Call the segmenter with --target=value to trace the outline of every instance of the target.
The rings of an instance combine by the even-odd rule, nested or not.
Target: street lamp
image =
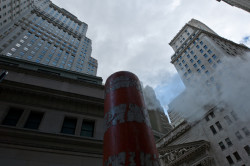
[[[0,82],[3,80],[8,73],[9,72],[4,70],[0,75]]]

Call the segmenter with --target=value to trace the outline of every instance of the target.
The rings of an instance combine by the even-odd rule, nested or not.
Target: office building
[[[223,64],[223,58],[226,56],[236,56],[243,55],[248,52],[249,52],[249,48],[241,44],[237,44],[231,41],[221,37],[208,27],[204,24],[197,20],[193,19],[187,23],[169,43],[175,52],[175,53],[171,58],[171,62],[175,67],[181,78],[183,82],[187,88],[192,85],[195,86],[192,82],[194,82],[198,80],[208,85],[216,81],[214,77],[215,72],[222,62]]]
[[[81,21],[75,16],[64,9],[57,6],[49,0],[22,0],[18,1],[14,0],[1,0],[0,7],[0,53],[7,56],[34,62],[81,73],[85,73],[91,75],[96,75],[98,65],[97,60],[91,57],[92,48],[90,39],[86,37],[87,28],[88,28],[87,24]]]
[[[157,141],[157,146],[163,166],[182,166],[186,165],[193,166],[222,166],[226,165],[245,166],[250,164],[250,127],[249,119],[247,103],[241,100],[230,103],[222,98],[214,98],[219,100],[213,100],[209,92],[211,85],[207,82],[214,82],[216,85],[216,78],[210,79],[223,69],[225,57],[241,57],[243,60],[248,54],[249,50],[246,46],[234,43],[219,36],[204,24],[196,20],[192,19],[189,23],[186,24],[170,43],[175,52],[171,59],[179,74],[186,86],[186,90],[177,97],[169,106],[171,114],[169,119],[174,119],[174,129]],[[239,93],[235,92],[234,95],[235,99],[240,98]],[[221,93],[215,93],[214,96],[221,96]],[[192,81],[193,78],[202,81]],[[241,107],[235,107],[237,103]],[[217,69],[220,65],[222,69]],[[216,90],[220,91],[221,87]]]
[[[237,7],[242,9],[248,12],[250,12],[250,1],[248,0],[221,0],[224,1],[226,3],[230,4],[229,5]],[[220,0],[216,0],[220,2],[222,1]]]

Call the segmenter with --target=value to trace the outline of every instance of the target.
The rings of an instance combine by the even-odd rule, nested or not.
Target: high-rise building
[[[248,0],[222,0],[223,1],[227,3],[232,6],[235,6],[242,9],[248,11],[246,12],[250,12],[250,1]],[[216,0],[220,2],[221,0],[220,0]]]
[[[0,53],[7,56],[34,62],[37,63],[56,67],[81,73],[85,73],[91,75],[96,75],[97,69],[97,60],[91,57],[91,40],[86,37],[87,28],[87,24],[81,21],[75,16],[64,9],[57,6],[49,0],[18,0],[20,1],[12,0],[1,0],[0,7]]]
[[[174,129],[157,141],[157,145],[161,160],[163,166],[177,166],[181,165],[200,166],[212,166],[231,165],[244,166],[249,165],[250,161],[250,132],[249,113],[248,115],[249,106],[247,103],[249,97],[245,95],[243,101],[237,89],[232,87],[229,91],[233,90],[234,93],[226,93],[234,96],[233,100],[224,100],[230,98],[222,93],[213,93],[224,89],[223,84],[218,89],[216,86],[216,91],[212,91],[213,88],[209,82],[216,82],[217,77],[211,79],[223,70],[235,70],[235,68],[224,68],[228,57],[238,57],[232,59],[231,65],[240,57],[247,60],[249,55],[245,53],[250,51],[246,46],[234,43],[219,36],[204,24],[196,20],[192,19],[189,23],[186,24],[170,43],[175,52],[171,59],[179,74],[186,86],[186,90],[177,97],[169,106],[171,113],[169,118],[174,120]],[[248,86],[243,86],[239,90],[249,92]],[[227,78],[245,74],[240,72],[233,75],[228,75]],[[240,65],[250,66],[242,60]],[[244,68],[245,72],[249,72],[248,68]],[[234,87],[241,86],[235,84]],[[222,81],[229,81],[227,79]],[[234,73],[230,71],[230,74]],[[234,82],[240,82],[239,80]],[[212,93],[214,96],[210,96]],[[230,104],[228,101],[232,101]]]
[[[175,52],[175,53],[171,58],[171,62],[175,67],[186,87],[188,88],[192,83],[198,77],[199,81],[207,84],[211,84],[214,80],[214,74],[218,66],[222,63],[225,56],[235,56],[242,55],[250,50],[249,48],[241,44],[237,44],[231,41],[221,37],[208,27],[204,24],[197,20],[193,19],[187,23],[169,43]]]

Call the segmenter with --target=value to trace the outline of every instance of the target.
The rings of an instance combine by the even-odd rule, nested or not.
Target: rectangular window
[[[203,65],[200,67],[204,70],[205,70],[205,66]]]
[[[224,144],[222,143],[224,142],[219,142],[219,147],[220,145],[221,150],[225,150],[226,148]]]
[[[241,158],[237,151],[233,153],[233,154],[238,162],[239,160],[240,162]]]
[[[237,114],[233,111],[232,110],[231,114],[234,119],[234,120],[238,120],[238,118]]]
[[[211,63],[212,63],[212,61],[209,57],[208,62]]]
[[[246,127],[242,128],[242,129],[246,136],[249,136],[250,134],[249,129],[248,131],[247,127]]]
[[[228,146],[232,146],[233,145],[230,139],[228,138],[225,139],[225,140]]]
[[[203,41],[200,41],[200,44],[203,45]]]
[[[200,52],[203,53],[203,51],[204,50],[200,49]]]
[[[206,54],[202,55],[206,58],[209,56]]]
[[[207,53],[212,54],[212,51],[210,50],[207,51],[209,52]]]
[[[222,130],[223,129],[219,121],[218,121],[215,123],[219,130]]]
[[[203,48],[206,49],[208,48],[205,44]]]
[[[77,120],[78,119],[74,118],[65,117],[62,128],[61,133],[70,134],[74,135],[75,133],[76,126]]]
[[[210,128],[213,134],[216,134],[217,132],[213,125],[211,125]]]
[[[93,137],[94,131],[94,126],[95,122],[93,121],[88,121],[84,120],[82,124],[81,132],[80,135],[82,136]]]
[[[39,112],[34,112],[32,111],[29,116],[24,127],[25,128],[34,129],[38,129],[44,114],[45,113]]]
[[[194,58],[195,59],[199,58],[195,55]]]
[[[3,125],[16,126],[18,122],[18,121],[20,118],[23,112],[23,109],[15,108],[10,108],[5,118],[2,123]]]
[[[194,52],[193,51],[190,52],[193,56]]]
[[[249,157],[250,155],[250,147],[248,145],[244,147],[244,148],[247,153]]]
[[[224,118],[229,125],[233,122],[232,121],[228,115],[227,114]]]
[[[215,54],[211,57],[214,59],[216,59],[216,55]]]
[[[239,140],[243,139],[243,138],[239,131],[238,130],[235,134],[238,139]]]
[[[190,62],[193,63],[195,61],[192,59],[190,59]]]
[[[197,69],[197,64],[196,63],[193,65],[195,69],[196,67]]]
[[[234,163],[234,162],[231,157],[230,155],[226,157],[227,160],[230,165],[233,165]]]
[[[200,69],[197,69],[197,72],[200,73],[201,72]]]

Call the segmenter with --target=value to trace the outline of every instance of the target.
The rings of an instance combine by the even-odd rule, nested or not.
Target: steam
[[[242,121],[248,121],[250,116],[250,58],[250,51],[243,56],[225,57],[221,59],[222,63],[218,65],[214,75],[209,75],[214,77],[214,81],[207,86],[204,82],[206,78],[199,75],[194,75],[194,80],[190,83],[195,86],[188,88],[169,105],[170,109],[179,113],[182,117],[188,121],[193,122],[200,119],[204,116],[207,111],[203,106],[210,105],[216,105],[216,107],[223,107],[227,104],[227,108],[235,112]]]
[[[151,110],[160,111],[164,113],[164,110],[160,103],[160,102],[157,98],[155,92],[152,87],[151,87],[147,85],[147,87],[146,85],[143,89],[143,92],[144,96],[145,104],[148,110]]]

